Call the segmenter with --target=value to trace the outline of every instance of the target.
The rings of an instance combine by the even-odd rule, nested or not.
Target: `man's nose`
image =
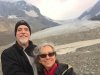
[[[24,33],[25,33],[25,30],[23,28],[21,32]]]

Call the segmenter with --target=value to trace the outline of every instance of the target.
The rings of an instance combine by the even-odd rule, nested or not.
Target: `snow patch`
[[[38,17],[37,13],[35,11],[31,10],[32,11],[25,11],[25,12],[28,16],[37,17]]]

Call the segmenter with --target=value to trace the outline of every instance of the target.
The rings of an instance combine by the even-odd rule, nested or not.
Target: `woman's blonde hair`
[[[35,48],[33,51],[33,55],[37,56],[38,55],[41,53],[40,51],[42,47],[49,46],[51,47],[54,52],[55,52],[55,48],[53,43],[43,43],[41,44],[36,47]]]

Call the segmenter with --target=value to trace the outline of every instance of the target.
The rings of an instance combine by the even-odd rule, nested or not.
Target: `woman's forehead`
[[[53,51],[53,48],[50,46],[49,45],[41,47],[40,51],[43,52]]]

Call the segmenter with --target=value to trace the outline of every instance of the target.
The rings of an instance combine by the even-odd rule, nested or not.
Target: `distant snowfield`
[[[42,30],[32,34],[31,39],[39,39],[51,36],[58,35],[66,33],[66,35],[71,33],[78,32],[86,31],[92,29],[99,27],[100,27],[100,21],[76,21],[74,22],[69,23],[62,25],[53,27]]]
[[[50,28],[48,28],[46,29],[32,34],[31,39],[31,40],[34,39],[32,40],[36,39],[40,39],[46,37],[52,36],[53,35],[57,35],[65,33],[69,33],[67,34],[72,33],[74,32],[72,31],[76,32],[74,31],[78,32],[79,31],[84,31],[95,28],[100,27],[100,22],[98,21],[87,21],[83,22],[79,23],[80,22],[75,23],[71,23],[66,25],[62,25]],[[100,39],[96,39],[92,40],[88,40],[75,42],[67,44],[61,45],[56,46],[57,53],[60,54],[64,54],[70,52],[75,52],[77,48],[85,47],[86,46],[90,46],[95,44],[100,43]],[[0,46],[0,50],[3,49],[4,49],[12,45],[13,44],[11,44],[4,46]]]
[[[75,21],[77,22],[69,23],[67,24],[54,27],[45,29],[41,31],[34,33],[32,35],[31,39],[40,39],[46,37],[53,36],[54,35],[58,35],[66,33],[66,35],[71,33],[78,32],[86,31],[92,29],[100,27],[100,21],[80,21],[82,22]],[[90,46],[95,44],[100,43],[100,39],[93,39],[95,40],[91,40],[81,41],[75,42],[63,45],[56,46],[57,53],[60,54],[64,54],[70,52],[75,52],[77,48],[85,47],[86,46]]]
[[[55,46],[57,54],[59,55],[64,54],[71,52],[75,52],[76,50],[77,49],[83,47],[94,45],[100,43],[100,39],[96,39],[92,40],[80,41],[72,43],[61,45],[59,45]],[[4,46],[0,46],[0,55],[2,51],[1,50],[6,48],[12,45],[13,44],[11,44]]]
[[[68,44],[62,45],[60,45],[56,46],[56,50],[57,54],[65,54],[71,52],[75,52],[76,50],[77,49],[83,47],[89,46],[100,43],[100,39],[96,39],[92,40],[89,40],[76,42]]]

